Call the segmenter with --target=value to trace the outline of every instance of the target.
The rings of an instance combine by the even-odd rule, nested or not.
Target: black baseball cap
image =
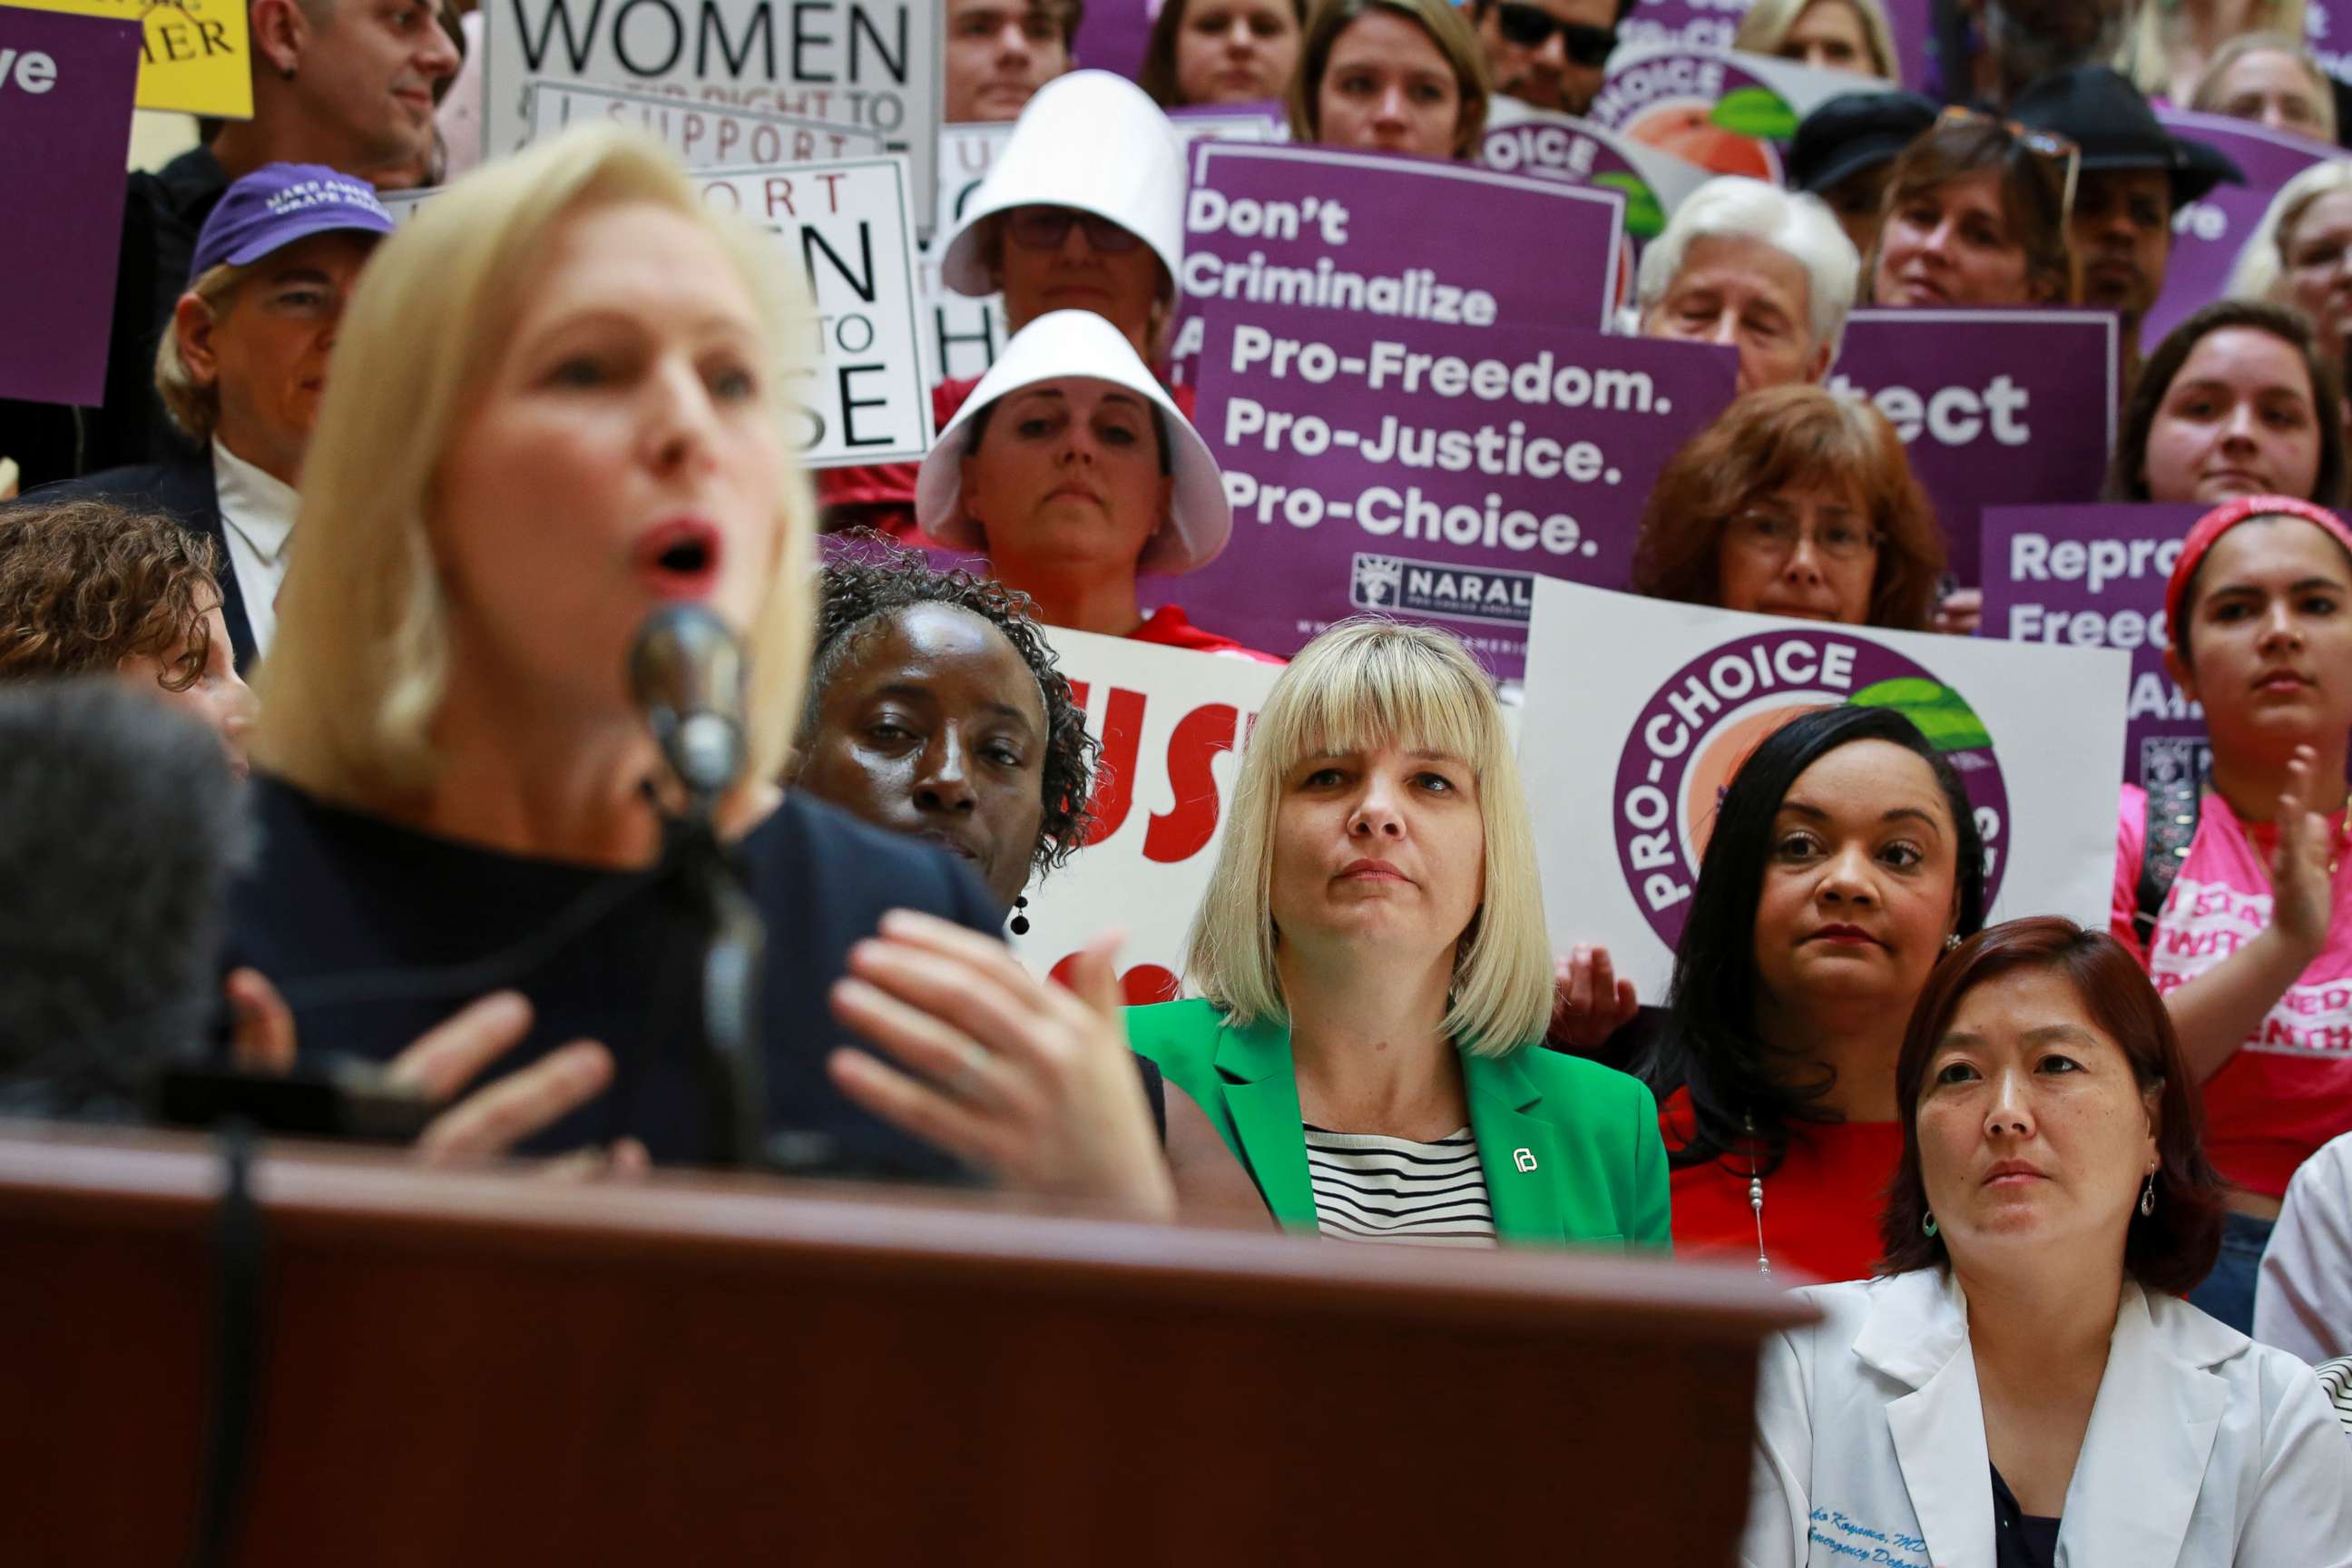
[[[1801,121],[1785,159],[1785,177],[1791,190],[1820,193],[1856,174],[1893,160],[1935,123],[1939,109],[1929,98],[1906,91],[1873,91],[1840,94],[1822,102]]]

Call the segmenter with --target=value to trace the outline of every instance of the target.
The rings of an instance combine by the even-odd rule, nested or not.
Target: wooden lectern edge
[[[1741,1341],[1815,1321],[1816,1311],[1747,1268],[1528,1248],[1489,1253],[1325,1244],[1309,1237],[1053,1212],[1014,1196],[714,1173],[660,1173],[635,1182],[572,1183],[534,1179],[525,1168],[423,1168],[398,1155],[330,1144],[271,1142],[256,1158],[254,1184],[270,1236],[287,1243],[327,1242],[365,1227],[378,1239],[453,1252],[610,1258],[629,1253],[748,1268],[775,1267],[874,1276],[959,1269],[1017,1287],[1024,1274],[1066,1289],[1075,1276],[1107,1293],[1169,1304],[1231,1305],[1273,1289],[1340,1313],[1374,1297],[1382,1316],[1421,1309],[1458,1327],[1465,1312],[1497,1322],[1621,1320],[1632,1309],[1688,1337]],[[0,1228],[108,1215],[118,1222],[185,1234],[205,1225],[222,1184],[216,1144],[201,1135],[0,1121]]]

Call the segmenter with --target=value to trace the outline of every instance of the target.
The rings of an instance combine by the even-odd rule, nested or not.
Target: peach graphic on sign
[[[1664,101],[1646,108],[1622,128],[1621,134],[1718,174],[1745,175],[1776,183],[1780,175],[1776,159],[1765,142],[1717,124],[1710,101],[1685,99]]]

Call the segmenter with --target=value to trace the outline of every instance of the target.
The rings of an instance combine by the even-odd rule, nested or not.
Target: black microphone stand
[[[760,990],[766,941],[764,920],[744,889],[734,856],[720,843],[711,821],[711,796],[689,788],[687,809],[662,816],[662,862],[666,878],[681,899],[696,934],[694,945],[698,960],[691,1031],[698,1045],[709,1147],[717,1163],[735,1168],[763,1166],[767,1100],[759,1028]]]

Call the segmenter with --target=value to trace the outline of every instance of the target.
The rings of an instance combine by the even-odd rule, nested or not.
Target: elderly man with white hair
[[[1738,351],[1738,393],[1790,384],[1822,382],[1832,364],[1858,286],[1861,259],[1829,208],[1820,199],[1739,175],[1710,180],[1685,200],[1641,259],[1636,304],[1641,335],[1721,344]]]

